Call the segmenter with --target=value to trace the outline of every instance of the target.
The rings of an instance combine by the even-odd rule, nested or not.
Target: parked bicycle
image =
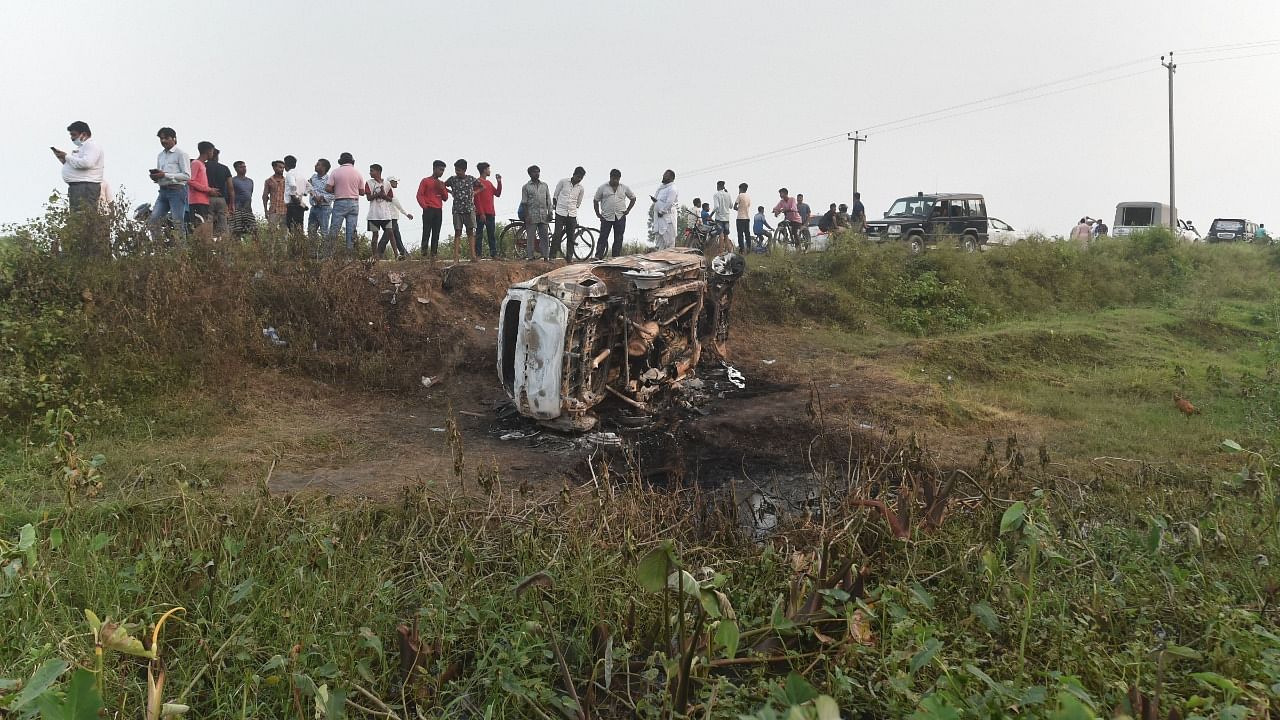
[[[595,249],[598,231],[592,228],[579,225],[564,250],[566,258],[570,258],[575,261],[583,261],[593,257]],[[517,257],[527,257],[526,223],[518,218],[512,218],[506,224],[499,237],[499,245],[503,248],[512,248],[511,252]],[[549,223],[548,243],[554,235],[554,223]]]
[[[680,247],[688,247],[697,249],[707,256],[716,256],[733,250],[735,246],[726,235],[722,233],[719,225],[715,222],[705,223],[698,214],[686,208],[682,208],[683,212],[690,216],[690,221],[685,230],[679,243]]]

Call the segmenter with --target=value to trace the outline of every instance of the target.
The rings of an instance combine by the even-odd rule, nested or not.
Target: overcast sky
[[[293,153],[303,166],[350,151],[362,170],[377,161],[411,193],[434,159],[488,161],[509,183],[498,216],[512,217],[527,165],[537,163],[552,183],[581,163],[592,189],[616,166],[641,197],[652,193],[664,167],[674,168],[682,201],[711,196],[717,179],[749,183],[755,204],[772,205],[780,185],[805,194],[815,209],[850,200],[851,146],[842,133],[864,128],[859,184],[870,215],[876,218],[896,197],[922,191],[985,193],[990,213],[1018,227],[1064,234],[1082,214],[1112,218],[1117,201],[1168,199],[1167,86],[1159,55],[1176,50],[1178,207],[1204,231],[1214,216],[1240,216],[1280,225],[1274,178],[1280,161],[1274,126],[1280,111],[1280,7],[1275,0],[1208,2],[1201,0],[953,0],[949,2],[709,2],[662,0],[591,3],[378,1],[53,1],[5,3],[0,33],[0,67],[4,67],[0,223],[36,216],[50,191],[64,186],[48,146],[69,147],[65,126],[85,119],[107,155],[107,180],[138,203],[154,199],[146,171],[155,164],[158,127],[171,125],[190,154],[203,138],[219,145],[224,163],[244,159],[260,190],[271,160]],[[797,150],[733,164],[750,157],[832,136]],[[952,114],[884,125],[961,104]],[[405,238],[416,246],[421,224],[413,221]],[[1075,77],[1027,94],[1009,93]],[[635,218],[630,235],[641,238],[644,224]]]

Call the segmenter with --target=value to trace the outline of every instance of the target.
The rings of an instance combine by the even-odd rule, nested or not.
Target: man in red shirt
[[[479,259],[482,254],[482,241],[487,229],[489,252],[490,258],[497,258],[496,231],[496,223],[494,203],[494,198],[502,195],[502,177],[499,173],[495,177],[497,183],[496,187],[488,178],[490,171],[490,163],[482,162],[477,165],[477,170],[479,174],[478,186],[474,194],[475,208],[477,223],[477,235],[475,240],[474,257]]]
[[[434,160],[433,165],[433,175],[421,180],[417,193],[417,200],[423,211],[423,232],[421,250],[424,257],[430,256],[433,260],[437,254],[442,222],[442,203],[448,199],[448,189],[441,179],[447,164],[441,160]]]

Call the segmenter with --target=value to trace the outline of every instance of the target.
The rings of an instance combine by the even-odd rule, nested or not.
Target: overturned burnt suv
[[[871,220],[866,223],[865,232],[868,238],[879,242],[900,241],[907,243],[914,254],[945,239],[956,241],[962,249],[972,252],[988,242],[989,224],[984,197],[980,194],[965,193],[937,194],[919,193],[915,196],[898,198],[880,220]]]
[[[721,362],[725,357],[733,286],[746,269],[743,258],[730,252],[708,260],[694,249],[677,248],[589,263],[571,264],[509,287],[500,311],[497,368],[502,385],[521,414],[562,430],[589,430],[598,422],[592,409],[605,400],[614,400],[645,415],[660,409],[675,388],[692,375],[700,362]]]

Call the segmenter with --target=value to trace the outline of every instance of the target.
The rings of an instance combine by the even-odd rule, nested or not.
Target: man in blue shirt
[[[771,230],[773,229],[769,224],[765,215],[763,206],[758,206],[757,212],[753,220],[753,231],[756,238],[756,252],[764,252],[764,240],[771,237]]]
[[[800,215],[800,223],[802,227],[807,226],[811,216],[811,209],[809,205],[804,202],[804,194],[797,194],[797,209]]]
[[[848,210],[850,225],[853,231],[859,233],[863,232],[866,219],[865,208],[860,199],[860,193],[856,192],[853,195],[853,201]]]

